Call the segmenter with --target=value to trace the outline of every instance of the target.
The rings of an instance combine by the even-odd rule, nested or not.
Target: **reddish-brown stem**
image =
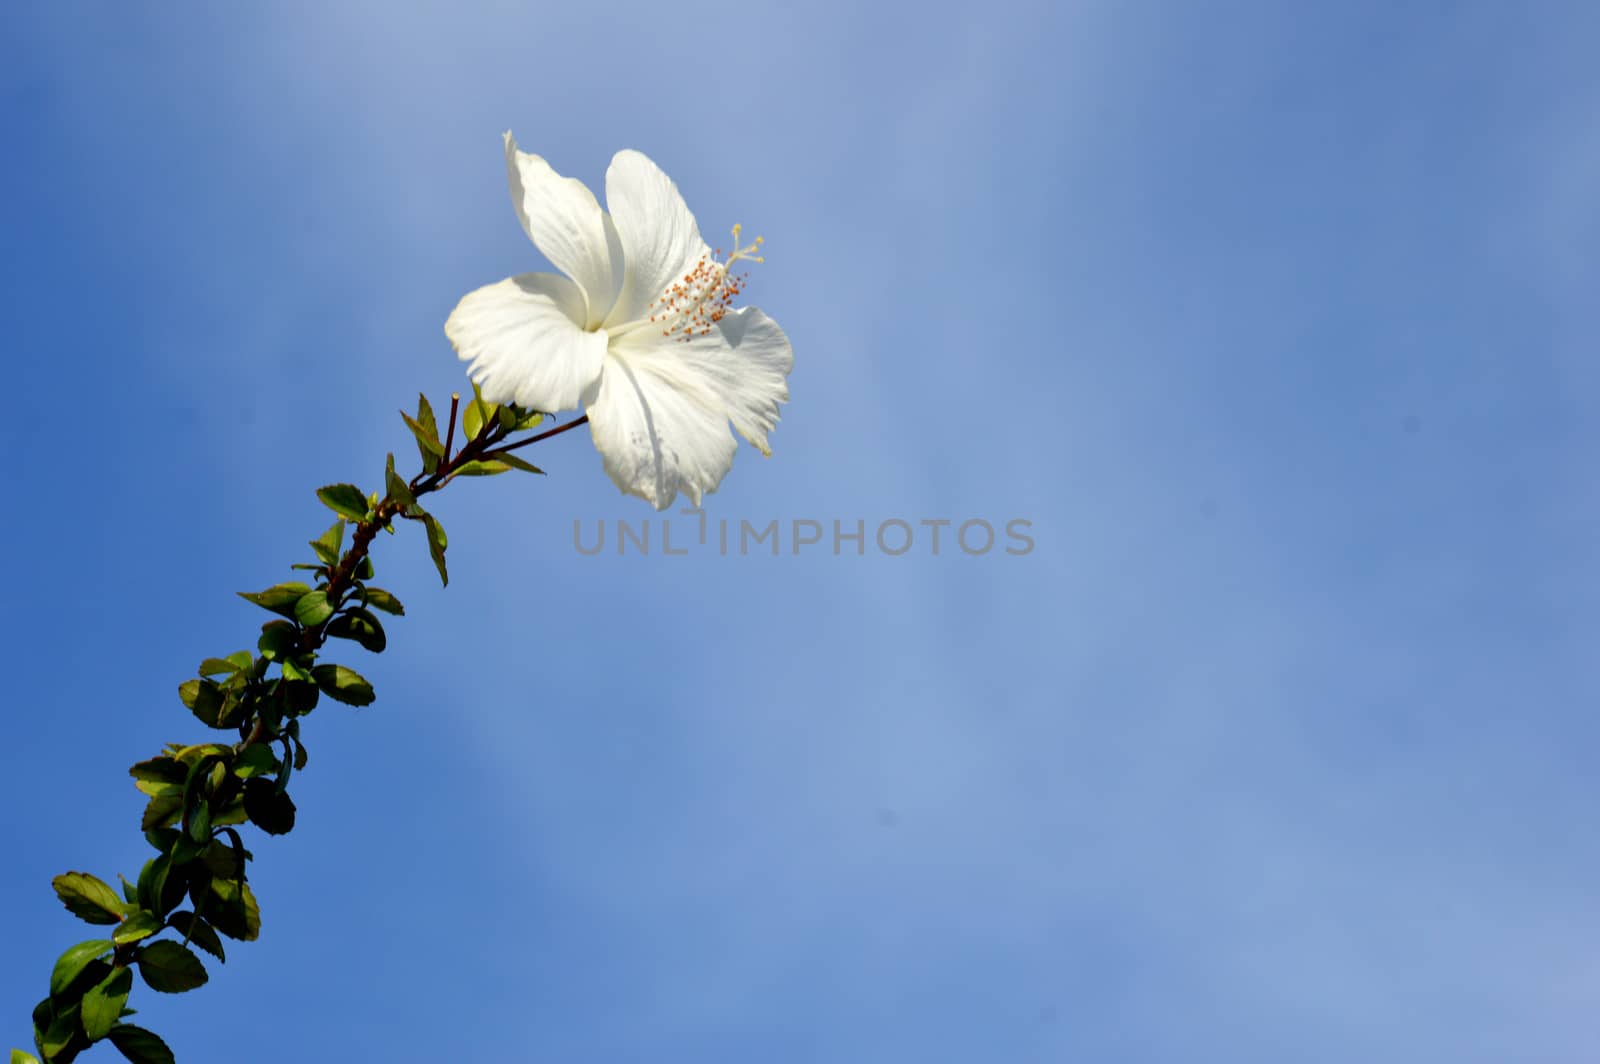
[[[588,422],[587,415],[583,415],[573,421],[516,443],[500,449],[508,452],[561,434]]]
[[[448,420],[448,427],[444,445],[445,459],[448,460],[450,456],[460,397],[459,393],[451,393],[451,405]]]

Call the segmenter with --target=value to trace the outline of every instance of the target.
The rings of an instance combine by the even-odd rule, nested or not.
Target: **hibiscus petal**
[[[699,505],[704,494],[714,491],[730,467],[737,447],[727,422],[767,454],[767,435],[777,424],[779,404],[789,399],[786,377],[793,363],[789,341],[775,322],[753,307],[729,314],[711,334],[681,344],[640,329],[614,341],[594,397],[585,399],[593,437],[607,472],[620,489],[665,510],[681,491]]]
[[[607,343],[606,332],[587,332],[579,325],[586,311],[582,292],[574,282],[557,274],[530,272],[470,292],[458,304],[445,324],[445,331],[460,358],[471,363],[468,375],[481,386],[485,399],[548,412],[577,408],[580,397],[600,376]]]
[[[623,278],[623,253],[614,224],[587,187],[579,179],[560,177],[541,156],[520,152],[510,131],[504,134],[511,197],[524,230],[546,259],[578,284],[585,297],[586,313],[582,324],[592,328],[601,325],[613,305]]]
[[[624,274],[621,291],[606,320],[609,326],[645,318],[668,284],[689,272],[710,249],[699,233],[697,224],[673,181],[651,160],[640,152],[628,150],[616,154],[606,174],[606,197],[623,252]]]

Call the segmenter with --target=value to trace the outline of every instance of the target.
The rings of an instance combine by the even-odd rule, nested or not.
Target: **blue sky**
[[[375,485],[385,451],[410,453],[395,408],[463,385],[441,323],[468,289],[540,266],[505,197],[501,130],[596,187],[614,150],[641,148],[675,177],[708,235],[739,221],[769,241],[750,293],[792,336],[797,362],[771,461],[746,447],[707,511],[730,521],[1031,520],[1032,554],[578,556],[571,523],[650,516],[611,486],[584,431],[538,446],[549,479],[464,482],[441,497],[453,582],[441,591],[412,528],[380,544],[379,576],[409,604],[383,657],[357,662],[380,692],[374,707],[313,714],[294,834],[254,845],[265,929],[195,994],[134,1002],[189,1063],[226,1036],[230,1059],[567,1061],[1590,1061],[1600,997],[1600,856],[1592,840],[1600,526],[1596,358],[1600,164],[1592,5],[1338,4],[639,5],[209,5],[140,13],[101,4],[10,5],[0,17],[5,364],[5,696],[2,1041],[21,1046],[56,953],[86,935],[49,895],[48,877],[69,868],[133,875],[146,854],[126,765],[199,730],[172,692],[202,657],[251,645],[260,616],[230,593],[275,582],[326,521],[311,488],[338,479]]]

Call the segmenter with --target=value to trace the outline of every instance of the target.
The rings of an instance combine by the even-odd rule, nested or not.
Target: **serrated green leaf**
[[[345,483],[326,485],[316,490],[317,497],[334,512],[353,521],[359,522],[365,519],[369,510],[367,497],[358,487]]]
[[[163,924],[154,914],[141,910],[130,915],[112,931],[112,941],[119,946],[141,940],[161,930]]]
[[[294,604],[312,588],[301,582],[286,582],[274,585],[260,592],[250,593],[238,592],[239,596],[261,607],[290,618],[294,617]]]
[[[454,471],[455,475],[466,476],[489,476],[496,475],[510,471],[512,466],[505,462],[499,461],[474,460],[463,464]]]
[[[50,983],[50,993],[55,996],[61,995],[89,964],[113,949],[113,943],[108,940],[87,940],[71,947],[62,954],[53,968]]]
[[[296,603],[295,618],[303,627],[312,628],[320,625],[334,614],[334,607],[328,600],[326,593],[320,589],[308,593]]]
[[[400,415],[415,438],[424,471],[430,473],[436,471],[444,454],[444,447],[439,439],[437,426],[434,421],[431,407],[427,403],[426,397],[422,397],[420,408],[426,416],[416,420],[401,410]]]
[[[336,617],[327,627],[326,634],[331,637],[346,638],[357,642],[366,649],[374,653],[380,653],[386,648],[386,636],[381,624],[375,616],[367,610],[357,607],[350,609]]]
[[[530,473],[544,475],[544,471],[516,455],[503,450],[485,455],[486,459],[497,461],[519,470]]]
[[[164,854],[148,862],[141,871],[137,887],[138,904],[141,909],[155,913],[159,917],[163,917],[181,902],[187,881],[186,870],[174,869],[170,856]]]
[[[80,1031],[79,1012],[79,1005],[75,1003],[69,1007],[56,1013],[40,1039],[40,1046],[46,1057],[52,1063],[73,1059],[81,1049],[81,1045],[69,1048],[78,1036]]]
[[[342,544],[345,521],[341,519],[337,521],[324,533],[316,539],[309,542],[320,561],[330,566],[338,564]]]
[[[178,834],[167,852],[172,865],[176,866],[186,864],[197,858],[209,841],[209,836],[197,840],[188,835]]]
[[[388,496],[395,501],[407,507],[416,506],[416,500],[406,481],[396,473],[394,465],[394,457],[391,453],[387,455],[385,473],[385,483]]]
[[[164,1041],[152,1032],[134,1025],[122,1024],[112,1028],[109,1038],[112,1043],[131,1064],[175,1064],[174,1054]]]
[[[358,706],[364,706],[374,701],[375,695],[371,685],[358,673],[344,665],[318,665],[312,672],[319,688],[330,697],[347,704]]]
[[[404,615],[405,611],[401,602],[391,593],[381,588],[367,587],[364,591],[366,603],[370,608],[382,611],[394,615]]]
[[[138,790],[150,797],[154,797],[181,792],[181,784],[159,783],[146,780],[136,780],[135,785]]]
[[[481,395],[475,395],[474,399],[466,404],[462,412],[464,434],[468,440],[474,440],[482,433],[486,425],[493,425],[497,418],[497,407],[481,399]],[[475,392],[478,385],[474,384]]]
[[[212,825],[212,810],[209,802],[202,800],[196,804],[189,814],[188,823],[188,835],[197,842],[203,842],[209,839]]]
[[[253,941],[259,936],[260,916],[259,907],[249,885],[232,879],[216,878],[211,881],[211,895],[206,902],[203,915],[223,935],[242,941]]]
[[[166,784],[175,783],[181,784],[187,778],[187,769],[173,758],[163,756],[139,762],[130,767],[129,772],[135,780]]]
[[[215,878],[237,880],[245,873],[245,856],[248,852],[239,847],[232,847],[214,839],[206,848],[201,857],[202,862]],[[229,833],[237,838],[237,831]]]
[[[52,878],[52,885],[58,897],[70,913],[89,923],[102,925],[119,923],[128,908],[112,888],[99,878],[87,873],[70,871]]]
[[[242,779],[247,779],[272,773],[278,768],[278,761],[270,745],[258,742],[247,747],[236,758],[232,771]]]
[[[168,919],[168,924],[184,936],[186,944],[193,944],[225,962],[225,952],[221,941],[215,929],[205,920],[188,911],[180,911],[172,914]]]
[[[147,832],[157,828],[168,827],[181,816],[183,801],[181,793],[169,793],[154,797],[149,802],[141,819],[141,829]]]
[[[430,513],[421,517],[425,526],[430,554],[441,578],[442,586],[448,586],[448,577],[445,554],[448,544],[447,537],[442,527]]]
[[[223,718],[225,695],[216,683],[208,679],[187,680],[179,686],[180,699],[200,721],[212,727],[226,726],[219,723]]]
[[[159,940],[141,948],[135,957],[141,977],[154,990],[164,993],[179,993],[194,989],[208,981],[208,975],[203,964],[191,950],[172,940]]]
[[[298,652],[298,642],[299,634],[295,626],[287,621],[272,621],[263,626],[262,634],[258,642],[258,649],[267,660],[271,661],[292,656]],[[289,616],[293,617],[293,603],[289,608]]]
[[[295,822],[296,807],[289,795],[279,790],[273,782],[262,778],[255,778],[246,783],[243,796],[244,806],[251,822],[266,833],[274,835],[286,834],[292,830]]]
[[[121,1016],[132,985],[132,973],[130,969],[118,966],[113,968],[109,974],[86,993],[81,1004],[81,1016],[85,1033],[92,1042],[106,1037]]]

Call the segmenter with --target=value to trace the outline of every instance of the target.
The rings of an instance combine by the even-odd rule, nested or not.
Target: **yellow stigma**
[[[726,260],[720,260],[721,249],[703,257],[681,279],[670,284],[651,309],[649,321],[661,328],[663,336],[687,343],[696,336],[707,336],[732,307],[732,302],[745,288],[749,274],[732,275],[730,268],[740,260],[763,263],[765,257],[754,254],[765,242],[760,235],[749,245],[740,246],[741,223],[732,227],[733,248]]]

